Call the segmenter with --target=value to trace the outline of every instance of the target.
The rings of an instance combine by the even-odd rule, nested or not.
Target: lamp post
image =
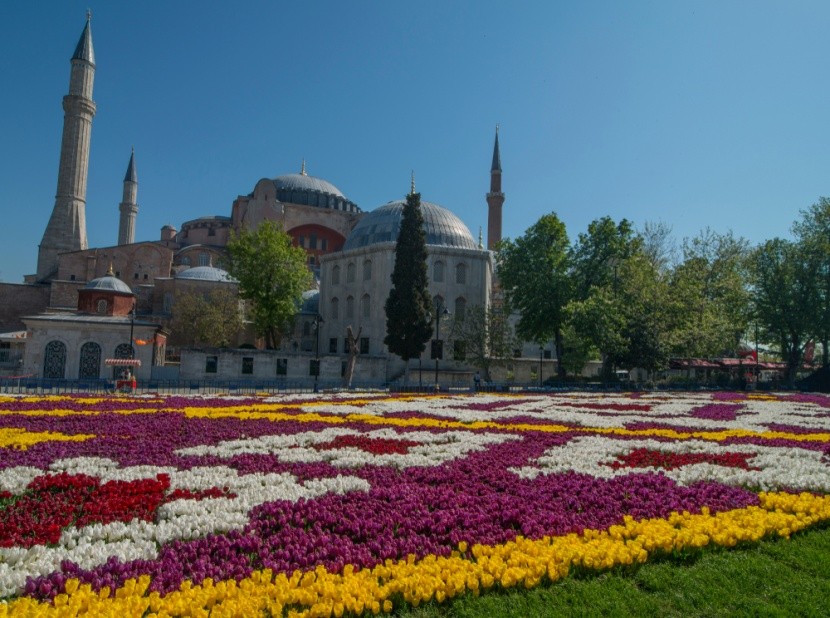
[[[135,359],[134,344],[134,325],[136,309],[136,304],[134,300],[132,307],[131,312],[130,333],[129,344],[130,355],[130,359]]]
[[[440,321],[441,317],[449,315],[449,312],[443,302],[440,298],[436,300],[435,313],[435,339],[433,343],[432,355],[435,360],[435,391],[439,390],[438,370],[439,368],[439,359],[443,357],[443,348],[442,341],[440,338]]]
[[[539,350],[540,355],[539,368],[539,382],[540,390],[543,386],[542,370],[543,368],[543,356],[544,350],[543,346],[540,345]]]
[[[314,392],[318,392],[318,380],[320,372],[319,337],[320,339],[320,324],[324,322],[323,317],[318,313],[314,318],[315,329],[316,333],[315,357],[315,369]]]

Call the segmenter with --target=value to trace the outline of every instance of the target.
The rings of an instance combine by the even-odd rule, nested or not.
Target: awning
[[[670,368],[675,369],[712,369],[719,368],[718,364],[707,361],[703,359],[672,359],[670,362]]]
[[[108,366],[141,366],[141,361],[138,359],[122,359],[105,359],[104,364]]]

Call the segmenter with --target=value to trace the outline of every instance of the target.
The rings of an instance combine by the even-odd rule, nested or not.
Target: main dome
[[[405,203],[403,200],[389,202],[369,213],[360,220],[351,233],[343,246],[344,251],[384,242],[393,242],[397,240],[400,230],[400,224]],[[472,249],[479,248],[468,228],[455,214],[437,204],[422,201],[420,206],[424,221],[423,227],[426,235],[426,245],[445,246]]]
[[[350,212],[361,212],[360,208],[353,202],[344,196],[340,189],[331,183],[323,179],[310,176],[304,173],[283,175],[270,179],[276,190],[276,197],[280,202],[332,209]]]
[[[310,176],[306,174],[295,173],[278,176],[273,181],[278,190],[301,191],[311,191],[333,195],[339,197],[345,198],[344,194],[335,186],[331,183],[323,179]]]

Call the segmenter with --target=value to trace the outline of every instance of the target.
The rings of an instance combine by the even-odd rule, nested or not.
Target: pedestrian
[[[481,377],[479,372],[477,371],[474,376],[474,383],[475,391],[479,391],[480,387]]]

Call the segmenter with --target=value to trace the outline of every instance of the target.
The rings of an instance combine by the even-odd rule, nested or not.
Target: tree
[[[672,277],[673,298],[676,310],[677,326],[673,351],[675,355],[690,357],[708,357],[734,354],[747,330],[751,315],[747,276],[748,243],[743,239],[734,237],[732,233],[718,234],[707,228],[696,237],[684,240],[682,261],[674,270]]]
[[[507,239],[498,244],[497,251],[498,276],[509,309],[518,311],[520,315],[516,330],[521,339],[542,345],[549,341],[554,341],[558,361],[557,366],[560,377],[566,376],[563,364],[564,350],[562,333],[565,321],[564,309],[571,297],[571,282],[568,274],[569,268],[568,252],[569,244],[565,226],[554,212],[542,217],[520,237],[514,241]]]
[[[818,260],[819,309],[816,333],[822,344],[822,366],[827,367],[830,362],[830,212],[830,199],[821,196],[818,201],[809,208],[800,212],[801,218],[793,225],[793,230],[799,242],[804,246],[806,250],[814,254]]]
[[[420,356],[432,333],[432,301],[428,290],[426,241],[420,204],[420,194],[413,191],[406,197],[395,252],[395,261],[391,277],[392,287],[385,303],[386,323],[386,334],[384,341],[390,352],[399,356],[405,363],[405,381],[408,381],[409,359]]]
[[[503,304],[492,302],[487,308],[476,305],[466,309],[463,318],[454,320],[452,331],[453,342],[460,342],[464,350],[466,359],[472,365],[483,371],[485,381],[491,381],[490,369],[510,358],[518,342],[508,321],[509,316],[505,310]]]
[[[227,347],[235,343],[237,336],[243,325],[238,296],[236,290],[223,286],[223,288],[211,290],[205,294],[194,291],[177,293],[174,301],[171,324],[171,343],[178,346],[199,345],[214,347]]]
[[[627,301],[622,293],[626,274],[626,261],[635,256],[643,257],[643,241],[635,232],[630,222],[624,219],[617,224],[607,216],[589,223],[587,232],[579,235],[570,255],[572,268],[573,298],[566,311],[572,323],[575,334],[600,351],[603,362],[602,372],[605,380],[612,379],[614,364],[626,357],[627,344],[624,332],[628,320],[624,309]]]
[[[311,284],[312,276],[306,265],[305,251],[300,247],[292,247],[292,240],[279,224],[264,220],[254,231],[244,229],[232,235],[228,248],[230,255],[230,274],[239,281],[240,295],[251,303],[251,317],[257,334],[265,338],[267,348],[273,349],[278,346],[283,335],[290,326],[302,298],[302,294]]]
[[[804,348],[808,341],[815,336],[820,314],[820,280],[818,276],[821,269],[821,257],[810,251],[810,246],[777,238],[766,242],[753,251],[751,266],[753,290],[753,302],[762,340],[777,346],[787,366],[786,377],[788,383],[792,384],[801,365]]]

